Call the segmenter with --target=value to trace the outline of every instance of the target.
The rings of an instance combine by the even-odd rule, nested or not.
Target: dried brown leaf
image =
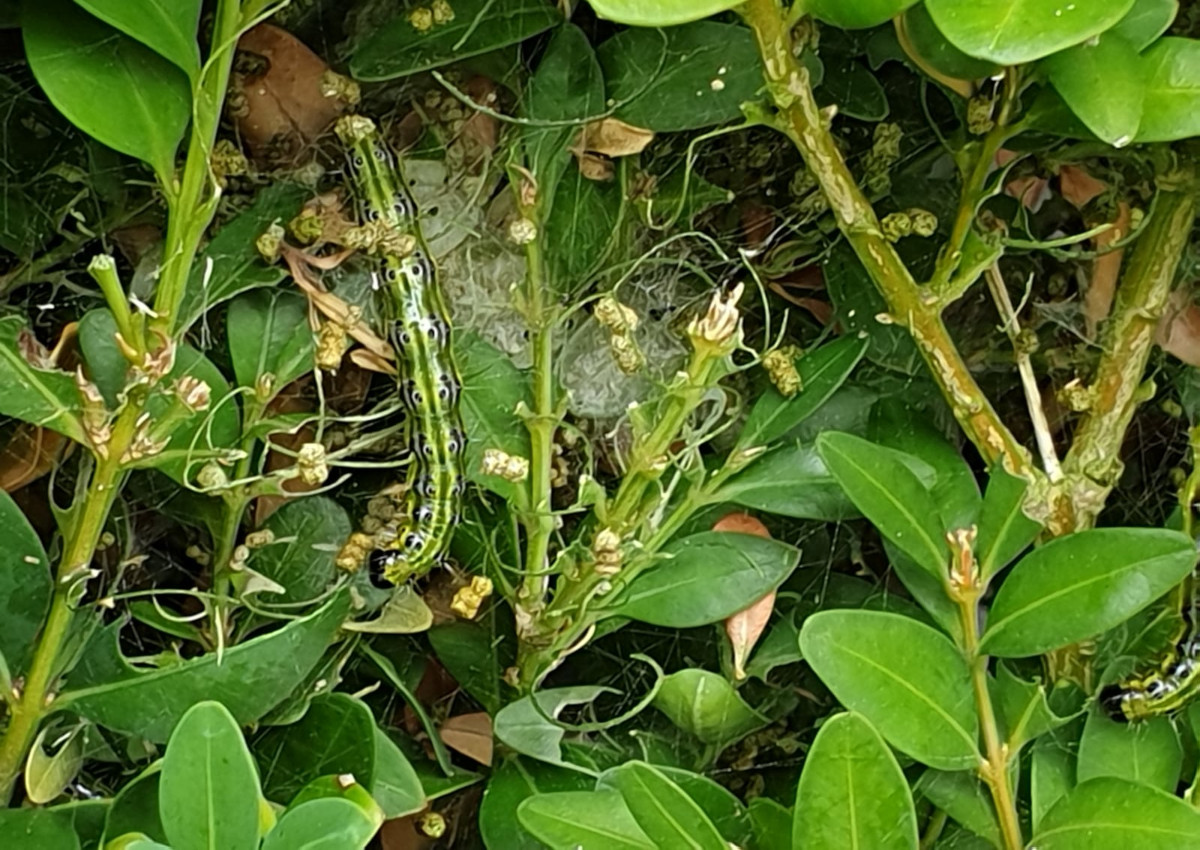
[[[1102,254],[1095,259],[1086,293],[1083,300],[1083,309],[1088,337],[1094,338],[1097,327],[1110,313],[1122,264],[1124,249],[1116,249]],[[1114,227],[1095,236],[1093,242],[1097,251],[1103,251],[1110,245],[1128,234],[1131,224],[1130,206],[1122,200],[1119,205]]]
[[[439,729],[439,736],[447,746],[485,766],[491,766],[493,758],[494,742],[491,717],[485,712],[479,712],[448,718]]]
[[[1191,292],[1186,288],[1175,291],[1172,296],[1167,309],[1157,327],[1156,340],[1162,348],[1184,362],[1194,366],[1200,366],[1200,307],[1193,303]]]
[[[1072,165],[1064,165],[1059,168],[1059,185],[1061,196],[1077,208],[1081,208],[1089,202],[1100,195],[1108,188],[1108,184],[1090,175],[1082,168]]]
[[[601,154],[612,157],[618,157],[638,154],[652,141],[655,135],[653,131],[635,126],[611,117],[587,124],[584,129],[581,145],[583,151]]]
[[[740,680],[746,677],[744,666],[752,650],[768,624],[773,611],[776,593],[772,590],[753,604],[726,619],[725,626],[733,651],[734,676]],[[714,531],[743,533],[769,538],[770,533],[762,522],[747,513],[735,512],[727,515],[712,526]]]

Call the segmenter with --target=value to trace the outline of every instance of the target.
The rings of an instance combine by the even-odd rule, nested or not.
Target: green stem
[[[117,274],[115,262],[111,256],[104,254],[94,256],[88,267],[89,272],[100,287],[110,311],[114,317],[118,330],[126,344],[141,352],[144,344],[136,329],[126,293]]]
[[[1002,421],[975,381],[942,320],[938,294],[917,284],[891,244],[883,236],[871,205],[852,176],[813,95],[807,71],[794,56],[785,14],[777,0],[749,0],[739,9],[754,32],[763,61],[768,92],[779,113],[779,126],[794,142],[825,195],[839,227],[887,303],[891,320],[909,330],[962,429],[989,464],[1002,461],[1011,473],[1031,480],[1039,475],[1027,450],[1019,443]]]

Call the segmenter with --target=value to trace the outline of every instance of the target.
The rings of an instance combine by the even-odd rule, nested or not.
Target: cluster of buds
[[[268,263],[272,264],[278,261],[286,234],[284,228],[274,221],[265,231],[256,238],[255,247],[262,258]]]
[[[310,486],[317,486],[324,483],[328,477],[329,471],[326,461],[326,449],[322,443],[310,442],[303,445],[298,452],[295,466],[297,474],[301,481]]]
[[[609,347],[621,371],[626,374],[634,374],[644,366],[645,359],[636,342],[635,332],[639,324],[639,319],[635,311],[620,302],[615,296],[608,294],[598,300],[594,309],[594,317],[609,333]]]
[[[696,352],[706,349],[709,357],[718,357],[731,353],[740,339],[741,315],[736,305],[744,291],[744,284],[738,283],[726,297],[719,292],[714,294],[707,310],[703,316],[693,318],[687,327],[686,332]]]
[[[347,227],[338,238],[344,247],[381,256],[407,257],[413,253],[417,246],[414,234],[402,232],[391,224],[381,219],[377,219],[358,226]]]
[[[369,534],[362,531],[357,531],[352,533],[339,551],[335,559],[335,565],[341,571],[352,574],[356,572],[364,566],[374,546],[374,538]]]
[[[524,480],[528,477],[530,464],[527,458],[511,455],[500,449],[490,448],[485,450],[481,465],[482,474],[498,476],[508,481],[516,483]]]
[[[594,537],[592,545],[592,552],[595,564],[595,572],[599,575],[608,577],[614,575],[620,571],[622,563],[621,538],[619,534],[610,528],[606,527],[600,530]]]
[[[328,68],[322,75],[319,84],[322,97],[336,99],[352,106],[358,104],[361,100],[361,89],[357,82]]]
[[[972,97],[967,103],[967,121],[968,131],[974,135],[983,135],[992,130],[995,125],[993,114],[995,104],[992,97],[982,94]]]
[[[378,493],[368,501],[366,514],[361,523],[362,531],[371,536],[378,548],[386,548],[393,542],[391,538],[393,533],[387,530],[393,528],[396,517],[403,512],[405,490],[403,485],[397,484]]]
[[[134,436],[121,457],[121,462],[126,464],[136,462],[156,455],[161,452],[168,442],[168,438],[160,435],[161,429],[157,428],[149,413],[144,413],[136,420]]]
[[[317,368],[324,371],[335,372],[340,367],[344,354],[350,346],[350,339],[347,326],[335,321],[326,321],[321,324],[318,334],[314,354],[314,363]],[[353,321],[356,317],[355,312],[360,308],[353,306],[348,320]]]
[[[455,13],[448,0],[435,0],[429,7],[418,7],[410,12],[408,18],[411,25],[419,32],[427,32],[435,26],[443,25],[455,19]]]
[[[802,389],[802,381],[794,361],[801,353],[797,346],[786,346],[769,352],[762,359],[762,364],[774,386],[786,398],[791,398]]]
[[[513,219],[509,225],[508,232],[509,239],[514,245],[523,246],[533,241],[537,238],[538,232],[537,225],[530,219],[523,217],[519,217]]]
[[[462,619],[471,620],[476,617],[484,601],[491,596],[493,589],[493,583],[485,576],[474,575],[468,584],[461,587],[456,591],[450,605],[451,610]]]
[[[82,421],[85,434],[94,453],[100,460],[108,457],[108,444],[111,438],[111,424],[109,412],[102,395],[97,386],[86,378],[82,367],[78,367],[75,374],[76,384],[82,400]]]
[[[131,365],[128,387],[139,386],[152,386],[156,384],[171,372],[175,366],[176,346],[174,341],[160,333],[157,334],[160,344],[158,348],[144,353],[140,352],[126,341],[118,332],[115,336],[116,344]]]
[[[215,179],[220,187],[225,188],[227,184],[227,178],[233,176],[243,176],[249,173],[249,162],[241,150],[228,139],[221,139],[215,144],[211,157],[211,166]]]
[[[938,219],[932,212],[918,208],[912,208],[905,211],[891,213],[884,217],[881,223],[882,234],[888,241],[894,243],[907,236],[914,235],[925,237],[932,236],[936,231]]]
[[[869,192],[876,195],[887,194],[890,190],[890,168],[900,159],[900,143],[903,133],[898,124],[883,122],[875,126],[872,149],[864,156],[864,171],[863,180]]]
[[[977,563],[973,551],[977,533],[975,526],[953,530],[946,533],[946,540],[953,554],[949,577],[950,586],[957,592],[972,591],[978,587],[979,579]]]

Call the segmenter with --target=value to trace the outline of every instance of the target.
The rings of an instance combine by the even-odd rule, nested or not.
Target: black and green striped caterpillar
[[[1183,708],[1200,693],[1200,635],[1194,603],[1183,605],[1182,625],[1170,650],[1158,663],[1150,673],[1130,678],[1106,689],[1101,695],[1101,703],[1114,719],[1136,721],[1172,714]],[[1191,597],[1191,588],[1187,586],[1185,597]]]
[[[373,535],[376,549],[371,558],[371,570],[393,584],[424,574],[443,560],[457,518],[464,485],[462,462],[465,437],[458,410],[460,382],[452,356],[449,323],[437,283],[435,266],[419,224],[417,207],[395,157],[381,139],[373,122],[359,115],[340,118],[336,130],[348,150],[349,171],[362,222],[377,223],[405,238],[386,241],[403,245],[403,250],[381,250],[374,288],[381,294],[390,341],[396,353],[399,395],[405,412],[409,458],[404,481],[389,492],[396,510]]]

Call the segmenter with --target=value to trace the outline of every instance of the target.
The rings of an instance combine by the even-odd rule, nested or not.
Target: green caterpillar
[[[1131,678],[1107,689],[1101,695],[1101,702],[1113,718],[1130,721],[1138,721],[1173,713],[1183,708],[1200,693],[1200,631],[1198,627],[1194,603],[1183,606],[1183,625],[1170,651],[1159,661],[1154,671],[1144,676]]]
[[[409,460],[404,481],[390,492],[394,509],[374,536],[376,550],[371,557],[372,575],[381,572],[385,580],[398,585],[412,575],[422,575],[442,561],[458,516],[464,484],[462,461],[465,437],[457,407],[461,386],[452,357],[449,325],[436,278],[435,265],[418,223],[418,210],[395,157],[380,138],[373,122],[361,116],[346,116],[339,120],[336,131],[348,148],[349,173],[362,221],[410,238],[387,240],[383,244],[402,243],[406,250],[383,250],[374,286],[383,296],[390,341],[396,353],[399,394],[407,417]]]

